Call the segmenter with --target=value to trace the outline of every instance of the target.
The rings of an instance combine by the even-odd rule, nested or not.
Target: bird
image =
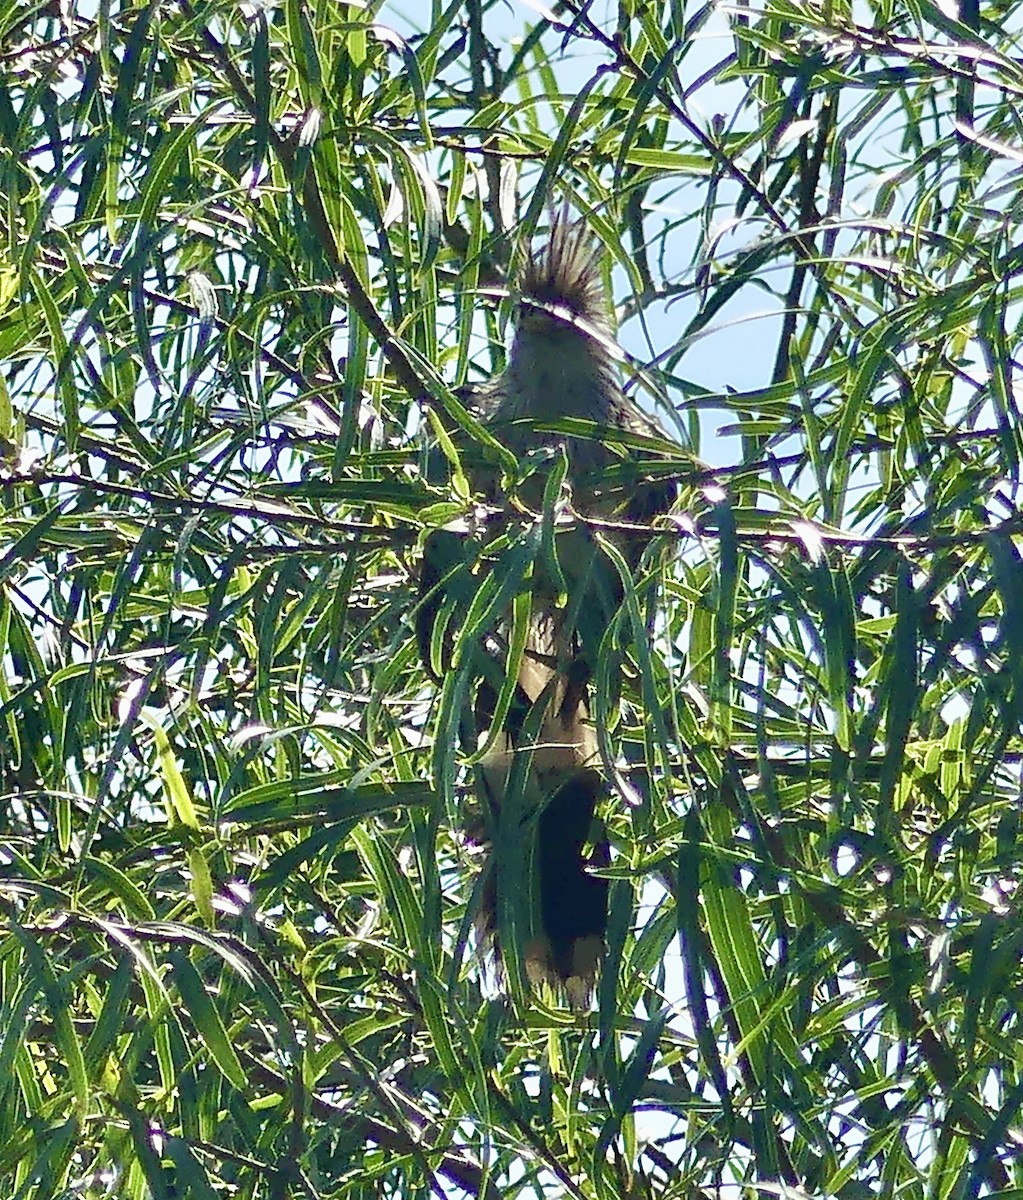
[[[500,557],[527,548],[527,566],[512,577],[518,599],[528,595],[528,613],[510,690],[502,674],[513,636],[509,605],[495,611],[489,633],[473,650],[473,665],[478,677],[474,723],[486,748],[477,775],[490,816],[489,857],[476,924],[480,941],[501,962],[507,956],[500,915],[516,903],[526,908],[521,956],[529,983],[562,990],[574,1010],[588,1006],[605,949],[609,881],[595,872],[610,864],[610,846],[595,811],[608,786],[592,712],[592,683],[599,646],[622,601],[625,589],[607,546],[634,572],[651,538],[650,522],[671,507],[677,488],[665,471],[644,474],[643,464],[659,457],[643,448],[671,443],[661,426],[624,391],[618,369],[621,360],[602,270],[603,251],[583,220],[573,220],[565,208],[552,216],[547,240],[538,253],[528,254],[514,284],[514,333],[504,369],[479,388],[472,400],[481,425],[519,462],[519,477],[511,482],[493,465],[477,465],[470,475],[474,491],[484,502],[474,555],[467,554],[467,527],[436,531],[425,541],[416,629],[421,657],[433,675],[450,669],[436,628],[446,614],[448,631],[464,617],[490,573],[500,573]],[[496,858],[508,841],[508,819],[521,850],[511,872]],[[606,522],[599,536],[587,522]]]

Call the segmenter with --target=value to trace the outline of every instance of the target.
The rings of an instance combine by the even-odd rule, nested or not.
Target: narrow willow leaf
[[[248,1081],[219,1012],[199,974],[185,953],[176,950],[169,954],[174,980],[178,988],[183,1005],[215,1064],[230,1083],[241,1091],[248,1090]]]

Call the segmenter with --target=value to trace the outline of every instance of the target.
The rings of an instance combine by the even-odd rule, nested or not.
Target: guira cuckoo
[[[670,507],[675,488],[664,472],[643,472],[667,436],[623,389],[598,250],[583,223],[570,223],[563,214],[554,219],[547,244],[524,264],[515,286],[515,332],[506,367],[473,397],[481,422],[520,461],[520,477],[512,482],[491,465],[466,470],[474,490],[486,499],[470,563],[468,531],[439,530],[426,539],[416,631],[424,663],[437,678],[452,669],[449,646],[467,614],[482,612],[481,588],[496,593],[484,632],[458,659],[476,678],[476,728],[488,747],[477,774],[489,808],[490,852],[476,929],[500,960],[508,958],[504,912],[526,913],[514,931],[529,980],[562,987],[573,1007],[586,1006],[602,956],[607,920],[608,882],[588,869],[610,863],[606,834],[594,826],[595,804],[606,788],[599,736],[591,718],[591,679],[598,666],[598,649],[623,600],[625,583],[650,540],[649,521]],[[519,844],[514,871],[499,860],[511,811]]]

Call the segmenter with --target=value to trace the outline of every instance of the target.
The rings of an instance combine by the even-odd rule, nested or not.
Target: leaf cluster
[[[897,0],[692,7],[679,0],[562,3],[508,40],[508,6],[487,0],[421,5],[420,30],[380,3],[105,0],[98,5],[0,5],[0,1116],[0,1191],[19,1200],[90,1197],[695,1196],[726,1187],[841,1196],[1015,1196],[1021,1176],[1020,706],[1023,702],[1023,565],[1019,553],[1020,59],[1014,7]],[[682,495],[605,639],[629,663],[620,703],[596,680],[616,794],[605,815],[613,847],[609,952],[593,1014],[579,1020],[546,998],[499,994],[471,950],[477,862],[465,835],[470,749],[460,738],[467,700],[454,676],[439,693],[420,663],[413,634],[418,552],[425,538],[474,512],[460,453],[518,468],[474,420],[465,392],[502,365],[509,276],[552,204],[567,198],[604,244],[631,386],[680,439],[660,468]],[[515,593],[543,536],[489,562],[488,588]],[[454,430],[447,479],[426,471],[421,427]],[[472,647],[495,615],[480,601],[456,636]]]

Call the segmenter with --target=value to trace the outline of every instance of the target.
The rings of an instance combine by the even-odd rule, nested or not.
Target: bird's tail
[[[588,710],[588,667],[575,650],[576,637],[563,611],[534,598],[535,608],[518,673],[518,715],[508,725],[482,766],[484,786],[506,836],[526,835],[519,845],[519,871],[501,876],[499,862],[491,861],[477,927],[501,959],[498,915],[502,882],[517,890],[504,901],[516,905],[530,932],[524,943],[525,972],[532,983],[563,988],[573,1007],[586,1007],[603,953],[607,913],[607,881],[590,870],[609,865],[609,848],[603,831],[595,831],[595,806],[605,787],[596,732]],[[528,772],[515,772],[516,758],[529,755]],[[521,789],[513,799],[508,794],[512,785]],[[508,832],[509,819],[522,822]],[[527,736],[524,727],[539,731]],[[522,878],[533,885],[522,889]],[[499,854],[504,837],[495,846]]]

